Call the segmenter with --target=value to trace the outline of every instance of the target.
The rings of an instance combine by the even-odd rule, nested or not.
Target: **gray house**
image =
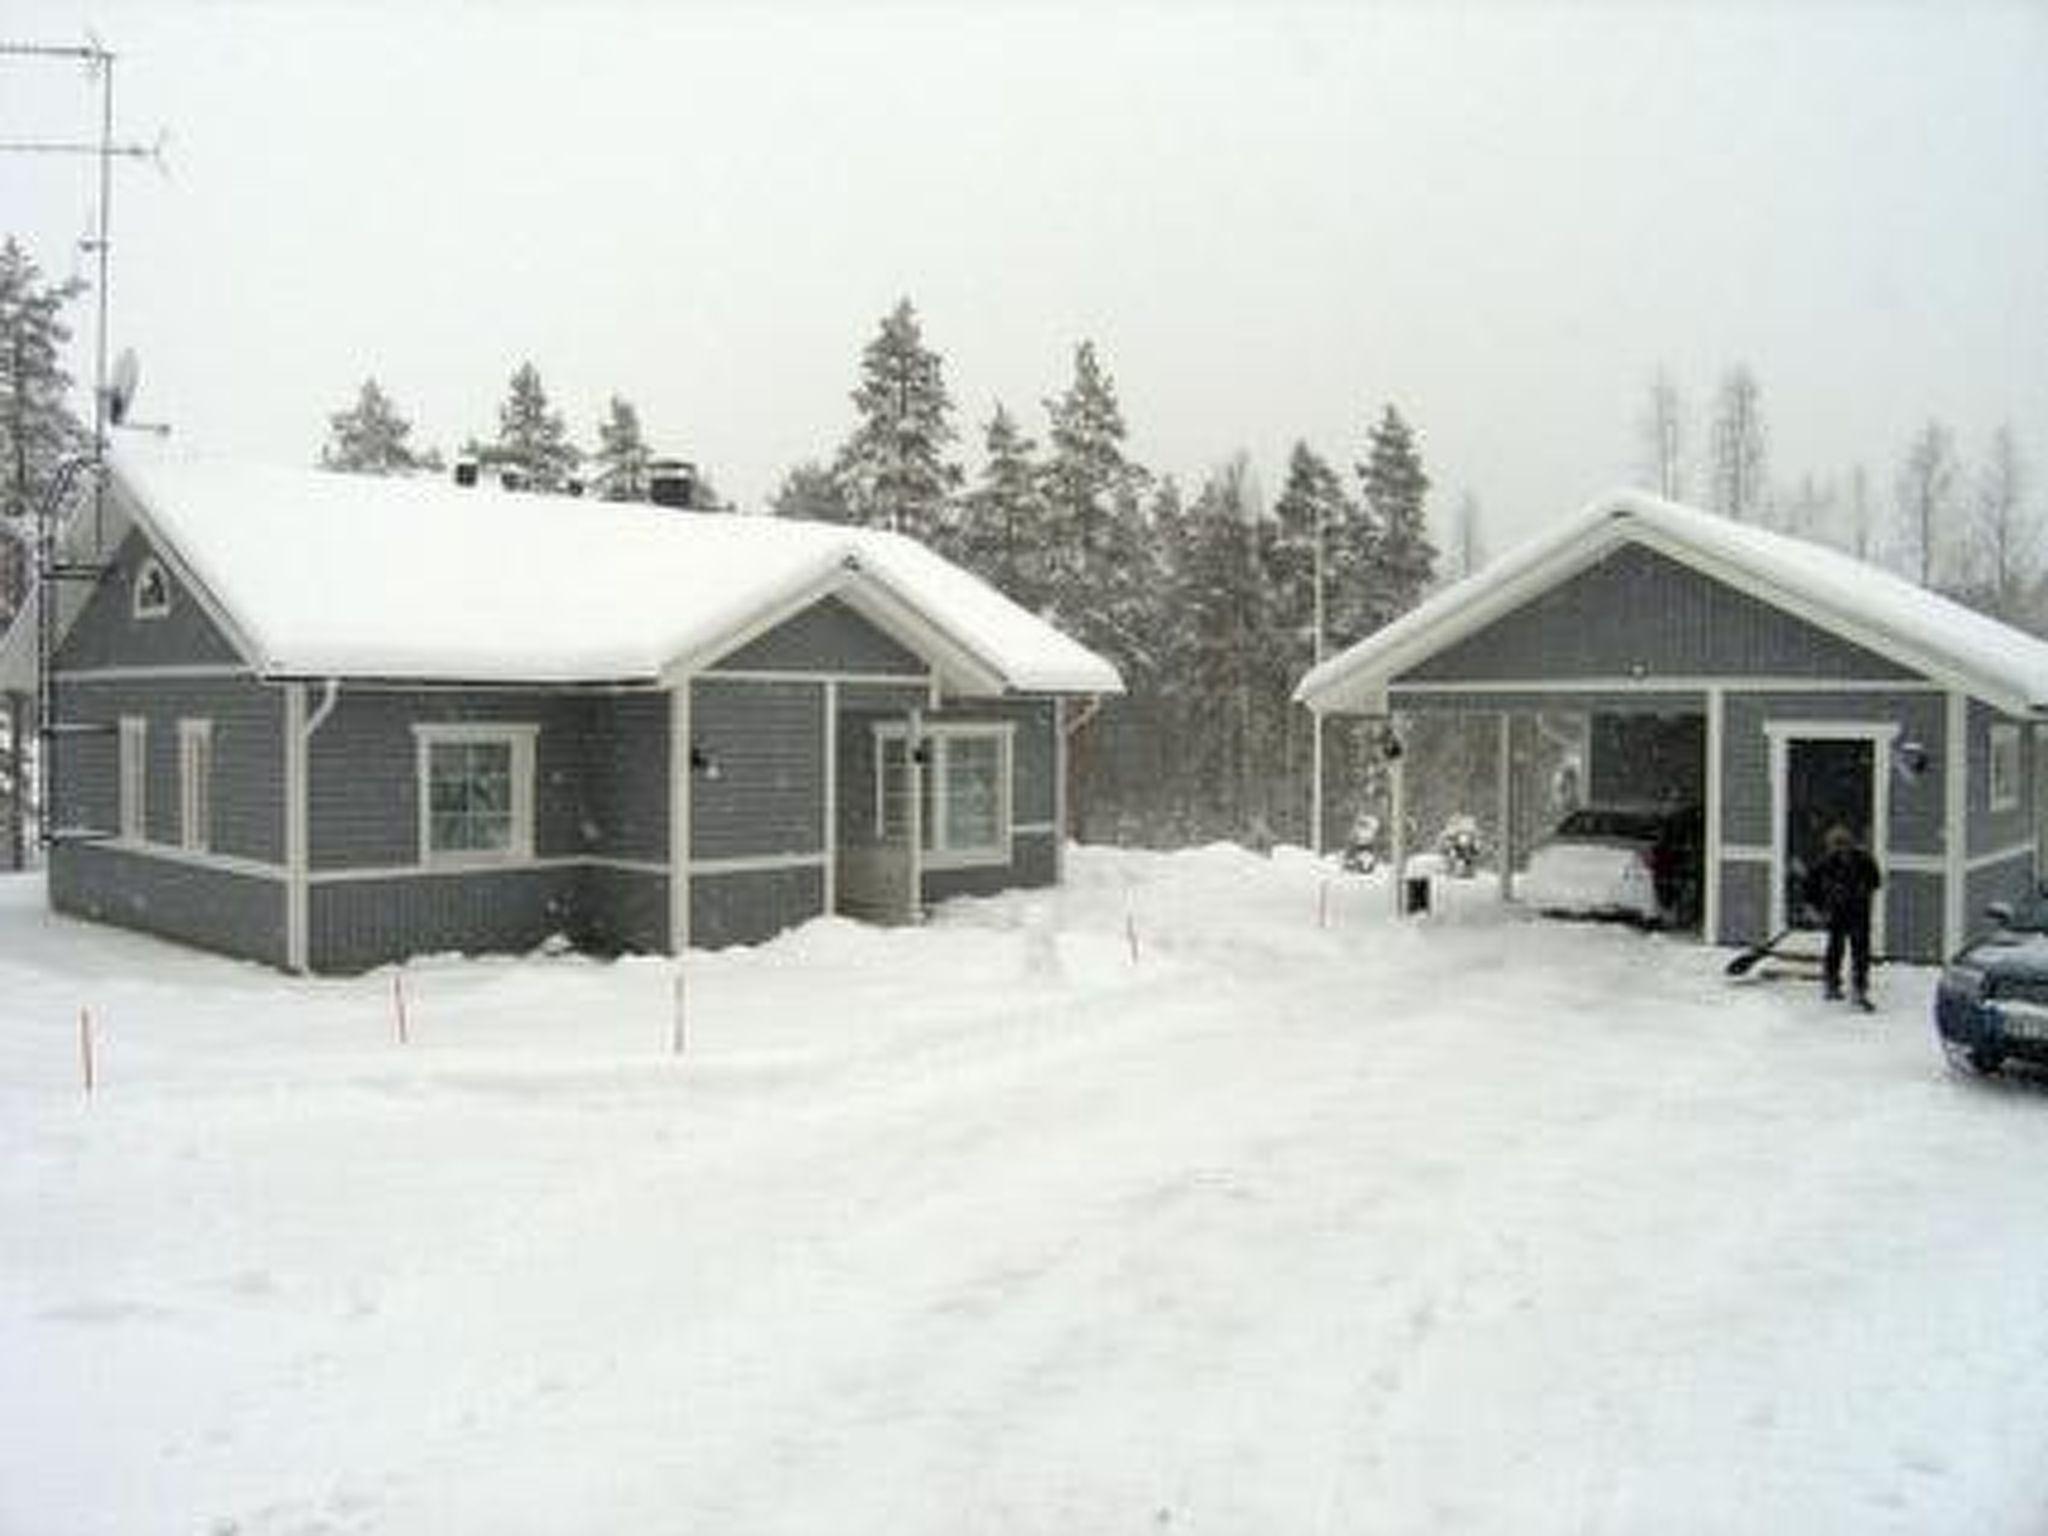
[[[300,971],[347,972],[423,951],[521,950],[559,933],[590,949],[663,952],[755,941],[823,912],[902,921],[936,900],[1060,878],[1068,701],[1121,691],[1114,668],[915,541],[871,530],[514,494],[435,481],[377,479],[130,454],[114,462],[101,537],[106,569],[60,615],[48,764],[49,892],[55,908]],[[0,651],[0,686],[19,687],[33,663],[31,623],[19,622]]]
[[[1509,761],[1517,721],[1541,712],[1581,714],[1589,719],[1586,788],[1590,799],[1693,801],[1704,808],[1703,932],[1714,942],[1752,942],[1799,919],[1798,876],[1829,822],[1845,820],[1867,839],[1889,875],[1874,938],[1893,957],[1932,961],[1958,946],[1987,903],[2025,889],[2041,874],[2048,809],[2048,645],[1833,550],[1645,496],[1625,493],[1602,500],[1307,674],[1296,696],[1319,714],[1491,713],[1500,719],[1500,824],[1513,824]]]

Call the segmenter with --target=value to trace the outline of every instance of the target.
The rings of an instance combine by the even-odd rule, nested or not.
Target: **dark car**
[[[2048,891],[2039,891],[2013,905],[1994,904],[1985,910],[1997,926],[1992,932],[1971,942],[1944,969],[1935,994],[1935,1022],[1950,1059],[1979,1073],[1994,1073],[2009,1059],[2048,1065]]]
[[[1699,805],[1633,804],[1590,804],[1570,812],[1533,851],[1519,881],[1524,899],[1542,911],[1566,915],[1622,918],[1652,926],[1690,926],[1699,920],[1704,816]]]

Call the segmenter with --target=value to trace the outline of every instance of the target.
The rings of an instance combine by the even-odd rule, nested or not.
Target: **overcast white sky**
[[[509,371],[528,356],[585,439],[609,390],[634,399],[659,447],[691,453],[743,504],[762,500],[794,460],[827,453],[847,430],[856,353],[898,295],[912,296],[945,360],[971,462],[996,398],[1037,426],[1080,337],[1093,337],[1118,381],[1140,458],[1189,480],[1243,446],[1272,486],[1295,437],[1349,463],[1382,402],[1397,401],[1419,427],[1442,511],[1469,486],[1502,543],[1637,472],[1637,423],[1651,373],[1667,364],[1702,413],[1718,373],[1740,358],[1760,374],[1779,476],[1867,463],[1884,489],[1910,432],[1931,414],[1953,424],[1968,455],[2004,420],[2048,479],[2048,6],[2011,0],[1746,4],[1018,5],[429,3],[225,4],[8,0],[0,37],[75,40],[88,24],[119,53],[120,123],[130,137],[170,133],[171,175],[122,174],[116,214],[115,336],[144,358],[143,415],[167,417],[193,448],[301,461],[365,374],[376,374],[434,442],[488,432]],[[61,272],[90,213],[86,165],[0,156],[0,221]],[[0,136],[82,128],[94,99],[76,72],[0,61]]]

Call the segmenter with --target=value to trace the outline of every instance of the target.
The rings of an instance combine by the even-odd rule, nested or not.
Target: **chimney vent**
[[[453,480],[457,486],[474,488],[478,483],[480,466],[476,458],[464,457],[456,460],[453,469]]]
[[[648,466],[648,498],[654,505],[687,510],[694,505],[698,479],[695,464],[688,461],[664,458],[653,460]]]

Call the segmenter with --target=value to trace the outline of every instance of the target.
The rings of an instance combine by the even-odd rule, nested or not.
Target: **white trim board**
[[[455,878],[541,871],[579,867],[596,867],[668,878],[668,865],[654,861],[634,860],[592,855],[543,856],[475,865],[391,865],[350,867],[309,871],[308,882],[317,885],[423,878]]]
[[[1784,893],[1788,855],[1785,827],[1790,748],[1795,741],[1868,741],[1871,746],[1871,820],[1868,848],[1881,870],[1889,866],[1890,788],[1889,752],[1901,729],[1895,722],[1778,720],[1767,721],[1764,728],[1769,746],[1771,857],[1769,876],[1769,931],[1776,934],[1789,926]],[[1888,902],[1874,902],[1871,940],[1873,953],[1886,953]]]
[[[79,848],[119,853],[236,877],[285,881],[289,872],[282,866],[240,856],[186,850],[173,844],[110,838],[70,845],[73,850]]]
[[[766,872],[814,868],[825,869],[831,861],[828,852],[815,852],[705,858],[692,860],[688,868],[692,876]]]
[[[1596,692],[1620,694],[1709,693],[1717,689],[1732,697],[1752,693],[1929,693],[1942,691],[1939,685],[1920,678],[1895,680],[1806,678],[1777,676],[1710,675],[1686,676],[1647,675],[1640,677],[1622,675],[1548,680],[1432,680],[1404,677],[1389,682],[1387,689],[1390,699],[1421,693],[1475,694],[1567,694]]]
[[[241,678],[255,680],[255,674],[246,666],[235,663],[214,664],[177,664],[160,666],[126,665],[53,670],[52,676],[58,683],[81,684],[113,682]]]
[[[816,670],[786,671],[771,669],[714,669],[697,674],[697,680],[707,682],[827,684],[856,687],[890,687],[926,690],[929,685],[929,674],[873,674]]]
[[[2035,854],[2035,843],[2030,840],[1971,856],[1966,862],[1966,870],[1971,873],[2024,858],[2031,861]]]

